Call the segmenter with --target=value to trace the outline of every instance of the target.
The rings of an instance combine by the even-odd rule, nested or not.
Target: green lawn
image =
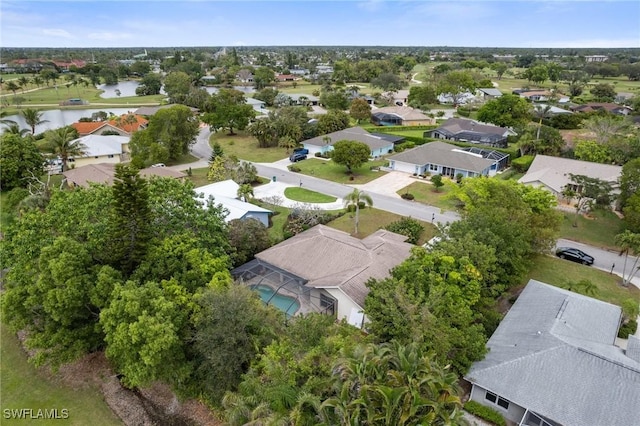
[[[207,178],[208,171],[209,169],[205,167],[205,168],[192,169],[191,175],[189,178],[193,183],[195,187],[203,186],[211,183]]]
[[[252,136],[242,131],[237,131],[237,135],[229,136],[226,131],[223,131],[212,134],[210,141],[211,145],[216,142],[219,143],[225,154],[229,156],[235,156],[240,159],[252,162],[265,163],[269,163],[289,157],[286,149],[278,147],[266,148],[260,148],[256,139]]]
[[[388,162],[385,160],[380,160],[370,161],[359,168],[355,169],[353,175],[349,175],[345,166],[337,164],[331,161],[323,160],[314,158],[310,158],[294,164],[301,169],[300,173],[311,176],[339,183],[348,184],[364,184],[384,175],[386,172],[370,170],[384,165]]]
[[[395,221],[402,219],[404,217],[397,214],[372,208],[360,209],[359,216],[359,231],[357,235],[354,235],[355,225],[355,212],[348,213],[328,223],[327,226],[344,231],[358,238],[363,238],[369,235]],[[424,228],[423,233],[417,245],[423,244],[436,235],[437,228],[431,223],[420,221]]]
[[[445,184],[437,193],[434,186],[428,183],[419,182],[415,182],[396,192],[401,195],[407,192],[414,195],[414,200],[421,203],[437,207],[443,210],[448,210],[453,211],[457,210],[456,205],[456,201],[450,197],[452,192],[456,185],[446,179],[442,179]]]
[[[177,159],[172,161],[167,161],[166,165],[169,166],[173,166],[192,163],[196,162],[200,159],[188,153],[183,155]]]
[[[518,172],[514,169],[510,168],[505,171],[504,172],[497,175],[496,174],[496,178],[504,180],[517,180],[524,176],[524,173]]]
[[[332,196],[309,190],[304,188],[294,187],[289,187],[285,189],[284,195],[291,200],[309,203],[330,203],[334,202],[338,199]]]
[[[577,282],[584,279],[592,282],[598,289],[597,293],[591,296],[597,299],[612,303],[620,306],[625,299],[631,298],[640,302],[640,289],[632,285],[624,288],[621,284],[621,278],[603,271],[590,267],[544,255],[540,255],[535,258],[529,274],[526,279],[525,283],[530,279],[534,279],[549,284],[562,287],[569,281]]]
[[[3,415],[2,425],[24,425],[29,424],[48,425],[59,424],[84,426],[89,424],[94,426],[109,425],[121,425],[122,423],[113,413],[104,401],[101,394],[96,388],[86,385],[79,389],[74,389],[28,363],[25,354],[22,350],[15,335],[5,325],[0,325],[2,343],[1,347],[0,388],[2,397],[0,405]],[[5,409],[34,409],[34,416],[38,409],[57,409],[59,414],[63,408],[68,410],[68,420],[42,420],[8,419],[4,418]]]
[[[563,219],[560,231],[560,237],[603,248],[616,248],[615,239],[615,235],[623,231],[623,222],[613,212],[608,211],[597,210],[590,214],[589,218],[580,215],[577,222],[579,226],[573,227],[576,217],[576,213],[563,212]]]

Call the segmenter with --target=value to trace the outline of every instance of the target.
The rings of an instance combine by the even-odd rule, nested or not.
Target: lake
[[[108,99],[122,97],[127,97],[136,96],[136,88],[141,84],[137,81],[121,81],[114,85],[107,85],[103,84],[96,86],[98,90],[104,90],[100,95],[101,98]],[[251,93],[255,93],[255,89],[251,86],[243,87],[245,86],[234,86],[233,88],[247,94]],[[203,87],[209,94],[213,94],[217,93],[219,89],[215,87]],[[165,94],[164,90],[161,90],[161,94]],[[120,91],[119,97],[116,90]]]
[[[36,126],[36,134],[41,133],[47,130],[54,129],[66,126],[78,121],[83,117],[90,117],[94,112],[104,111],[118,116],[126,113],[130,111],[134,111],[138,107],[133,107],[129,109],[125,108],[104,108],[98,109],[52,110],[42,111],[42,120],[48,120],[48,122],[38,126]],[[12,115],[3,118],[5,119],[12,120],[18,123],[21,128],[31,130],[21,115]]]

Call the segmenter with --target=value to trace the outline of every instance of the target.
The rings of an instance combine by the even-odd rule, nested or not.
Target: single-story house
[[[384,126],[394,125],[407,126],[430,125],[435,124],[435,119],[428,116],[416,109],[406,106],[388,106],[372,110],[372,120],[374,124]]]
[[[574,113],[570,110],[565,109],[561,108],[555,106],[542,103],[538,103],[534,105],[534,109],[537,110],[541,111],[543,110],[547,107],[549,107],[548,114],[551,115],[572,114]]]
[[[395,91],[390,91],[382,93],[381,97],[391,100],[394,105],[399,106],[406,106],[408,103],[409,90],[399,90]]]
[[[548,101],[553,98],[557,98],[555,102],[562,103],[566,103],[570,102],[570,98],[563,94],[555,92],[551,90],[539,89],[535,90],[519,89],[515,89],[511,92],[533,102],[541,102]]]
[[[98,164],[92,164],[67,170],[63,174],[69,185],[76,187],[89,187],[90,183],[94,183],[112,185],[115,178],[115,163],[102,163]],[[139,175],[147,179],[152,176],[182,179],[186,178],[186,174],[182,172],[163,167],[151,167],[139,170]]]
[[[618,166],[544,155],[536,155],[526,174],[517,181],[527,185],[541,188],[551,192],[559,198],[562,194],[563,190],[569,185],[573,185],[570,174],[587,176],[600,179],[611,184],[614,193],[617,191],[619,178],[623,167]]]
[[[465,92],[457,94],[456,99],[454,97],[451,93],[442,93],[437,96],[438,102],[442,104],[454,104],[457,99],[458,104],[461,105],[472,102],[476,100],[476,96],[470,92]]]
[[[237,195],[239,185],[232,180],[224,180],[226,181],[217,182],[193,189],[197,197],[206,200],[213,198],[215,205],[220,204],[227,212],[225,219],[226,222],[236,219],[246,219],[250,218],[257,219],[267,227],[269,226],[269,218],[271,211],[239,199]]]
[[[543,426],[626,425],[638,425],[640,417],[640,337],[630,336],[625,350],[615,345],[622,314],[620,307],[531,279],[487,343],[489,350],[484,360],[474,363],[465,378],[472,386],[470,399],[496,410],[514,424]]]
[[[507,139],[509,135],[517,135],[513,130],[475,121],[475,120],[459,118],[450,118],[437,128],[424,133],[424,138],[434,138],[464,142],[503,148],[507,147]]]
[[[246,97],[246,103],[252,106],[253,109],[260,114],[267,114],[269,110],[266,110],[266,102],[263,101],[252,97],[248,97],[247,99]]]
[[[592,102],[581,105],[573,106],[572,105],[571,110],[575,112],[584,112],[605,111],[613,114],[626,116],[630,114],[634,110],[629,107],[624,105],[620,105],[613,103],[596,102]]]
[[[291,74],[280,74],[275,76],[276,80],[280,82],[290,81],[294,81],[301,78]]]
[[[304,148],[309,149],[309,155],[315,155],[315,153],[325,154],[332,150],[335,143],[339,141],[346,140],[362,142],[369,146],[371,153],[371,157],[375,158],[393,152],[395,144],[405,139],[398,136],[379,133],[370,133],[360,127],[353,127],[339,131],[320,136],[307,140],[301,142]]]
[[[69,157],[68,162],[69,166],[80,167],[91,164],[108,163],[118,163],[129,160],[129,145],[130,137],[126,136],[106,135],[102,135],[90,134],[74,140],[72,143],[78,142],[86,147],[84,155],[76,157]]]
[[[245,284],[257,290],[290,298],[299,304],[295,314],[319,312],[336,316],[339,320],[345,319],[354,326],[362,327],[366,320],[363,313],[364,301],[368,291],[366,283],[370,278],[383,279],[389,276],[389,271],[409,257],[414,246],[405,242],[407,237],[381,229],[361,240],[351,236],[345,232],[322,225],[317,225],[282,242],[256,255],[255,259],[233,270],[232,275]]]
[[[485,100],[490,100],[498,98],[502,96],[502,92],[499,89],[495,88],[479,88],[476,92],[476,97]]]
[[[442,142],[431,142],[402,152],[389,157],[389,167],[393,170],[419,175],[428,174],[439,174],[452,178],[459,174],[465,177],[492,176],[507,166],[509,156],[500,152],[472,147],[462,148]]]
[[[317,106],[319,103],[319,98],[315,96],[306,94],[288,94],[290,98],[295,105],[306,105]]]

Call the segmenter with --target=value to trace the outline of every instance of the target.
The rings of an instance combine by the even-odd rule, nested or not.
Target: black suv
[[[556,255],[557,257],[586,265],[592,265],[594,262],[594,258],[579,249],[567,247],[560,247],[556,249]]]

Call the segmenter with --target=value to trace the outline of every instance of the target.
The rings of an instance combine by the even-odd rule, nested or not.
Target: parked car
[[[556,249],[556,256],[560,258],[572,261],[586,265],[592,265],[594,262],[594,258],[586,253],[578,249],[569,247],[560,247]]]
[[[307,159],[307,155],[305,154],[297,153],[293,153],[289,158],[290,161],[292,162],[296,162],[301,161]]]
[[[154,164],[150,167],[154,168],[161,167],[165,167],[165,164],[163,163],[158,163]]]
[[[300,154],[307,155],[309,154],[309,150],[305,148],[294,148],[293,151],[294,154]]]

